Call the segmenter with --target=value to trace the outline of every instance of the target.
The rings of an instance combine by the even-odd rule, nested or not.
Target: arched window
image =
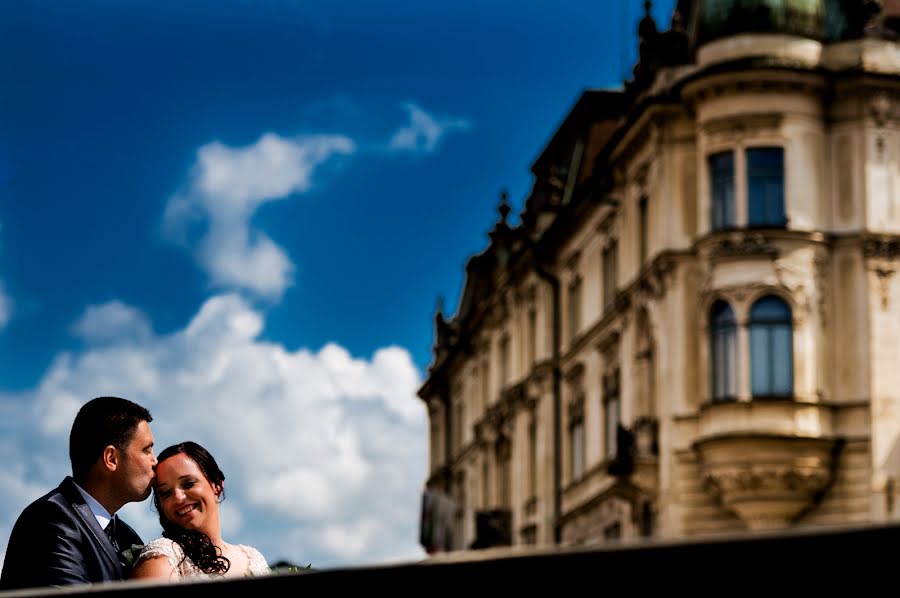
[[[752,396],[789,396],[793,394],[793,361],[792,338],[792,320],[790,308],[784,300],[773,296],[766,296],[755,302],[751,309],[749,327],[750,341],[751,389]]]
[[[733,310],[727,302],[720,300],[715,302],[710,311],[710,343],[712,371],[711,384],[713,401],[726,401],[736,399],[737,395],[736,373],[737,369],[737,349],[736,320]]]

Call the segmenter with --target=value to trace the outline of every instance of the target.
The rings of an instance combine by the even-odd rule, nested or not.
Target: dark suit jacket
[[[130,564],[121,553],[117,553],[70,476],[66,477],[57,488],[32,503],[21,513],[12,530],[0,579],[0,590],[28,587],[100,582],[126,579]],[[130,526],[119,520],[116,530],[116,540],[124,551],[135,544],[142,544],[140,537]]]

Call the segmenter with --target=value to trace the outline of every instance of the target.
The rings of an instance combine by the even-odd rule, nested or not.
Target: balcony
[[[693,445],[699,456],[703,475],[710,489],[720,500],[723,506],[741,518],[751,530],[781,529],[788,527],[807,510],[813,507],[833,482],[836,458],[844,442],[834,434],[832,410],[826,406],[789,400],[748,401],[710,404],[701,409],[699,421],[699,434]]]

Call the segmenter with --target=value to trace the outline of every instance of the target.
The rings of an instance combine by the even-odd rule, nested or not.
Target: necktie
[[[116,552],[120,552],[120,548],[116,538],[116,529],[117,517],[114,515],[106,527],[105,531]]]

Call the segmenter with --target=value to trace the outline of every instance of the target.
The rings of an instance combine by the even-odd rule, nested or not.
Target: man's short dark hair
[[[123,451],[133,437],[137,427],[142,421],[151,422],[152,418],[149,410],[129,400],[117,397],[106,396],[94,398],[81,407],[74,420],[71,430],[69,442],[69,451],[73,477],[76,482],[82,481],[91,467],[102,454],[105,447],[111,444]]]

